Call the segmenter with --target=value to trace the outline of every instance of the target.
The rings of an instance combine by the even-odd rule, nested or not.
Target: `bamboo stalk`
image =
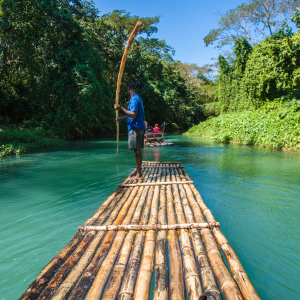
[[[88,226],[89,225],[93,224],[103,213],[108,207],[112,205],[114,207],[115,204],[112,204],[114,199],[118,194],[119,193],[124,191],[122,188],[118,187],[107,199],[107,200],[103,202],[99,209],[97,210],[93,216],[86,221],[84,225]],[[127,178],[122,182],[122,184],[126,183],[134,172],[131,172]]]
[[[167,165],[172,164],[180,164],[180,165],[183,163],[179,162],[162,162],[148,161],[143,161],[143,163],[147,163],[150,165],[164,164],[162,165],[169,164]]]
[[[86,257],[83,256],[79,262],[73,269],[63,283],[59,287],[55,293],[52,299],[55,300],[65,299],[69,296],[78,280],[81,282],[76,285],[78,286],[82,285],[83,286],[79,289],[83,292],[88,290],[93,281],[95,275],[99,269],[109,250],[113,240],[115,236],[115,232],[108,232],[105,236],[105,232],[101,232],[97,234],[101,234],[104,238],[102,244],[95,254],[96,247],[86,251]],[[118,204],[122,206],[121,210],[115,212],[117,217],[114,220],[113,225],[117,225],[121,224],[125,217],[131,204],[133,201],[138,189],[129,188],[126,192],[124,196]],[[82,275],[83,271],[85,273]]]
[[[181,252],[179,246],[176,230],[169,230],[168,233],[169,262],[170,268],[170,281],[169,286],[170,298],[173,300],[185,300],[184,287],[183,276],[182,261]],[[173,198],[171,185],[166,185],[167,195],[167,212],[168,224],[177,224],[176,217],[173,205]],[[166,180],[170,182],[170,174],[167,168],[167,173]]]
[[[65,286],[68,279],[77,280],[78,275],[85,267],[89,263],[93,256],[95,251],[102,240],[105,234],[103,231],[98,233],[94,232],[90,232],[95,236],[93,240],[85,251],[82,256],[72,255],[70,256],[62,267],[55,275],[44,290],[39,296],[38,300],[48,299],[54,294],[57,289],[59,289],[62,282]],[[111,224],[117,217],[119,212],[129,196],[132,188],[126,189],[126,191],[122,199],[117,204],[105,224]],[[124,194],[120,193],[121,194],[117,195],[118,198]],[[63,283],[63,281],[66,277],[66,279]]]
[[[157,237],[155,259],[155,282],[154,295],[153,300],[168,300],[168,271],[166,254],[167,236],[167,232],[163,230],[158,231]],[[158,215],[158,225],[167,225],[166,214],[166,186],[162,185],[160,191],[160,203]],[[162,176],[161,181],[165,181],[166,170],[164,168],[162,171]]]
[[[244,299],[249,300],[259,300],[260,298],[253,286],[238,257],[234,251],[232,247],[226,238],[223,234],[220,229],[213,229],[212,232],[216,241],[218,245],[222,251],[227,261],[234,279],[236,282],[241,292]],[[215,221],[214,217],[210,210],[206,206],[200,194],[192,184],[191,186],[192,190],[196,198],[200,208],[202,212],[208,221],[208,222]],[[184,172],[187,181],[189,178],[186,172]]]
[[[100,299],[114,264],[124,240],[127,233],[123,231],[118,233],[105,260],[104,261],[98,273],[90,270],[88,272],[87,276],[91,277],[89,274],[91,273],[95,279],[93,280],[93,284],[86,298],[87,299]],[[134,201],[134,205],[131,206],[130,210],[127,215],[123,222],[125,225],[129,224],[134,214],[137,205],[141,198],[142,193],[144,188],[142,187],[136,187],[137,195]],[[73,299],[84,299],[87,291],[86,289],[84,292],[80,294],[81,297],[78,296],[78,293],[72,293]],[[152,170],[150,176],[151,179],[154,170]],[[146,174],[145,178],[146,180],[148,176]]]
[[[146,233],[143,231],[139,231],[136,236],[132,253],[131,253],[129,261],[123,278],[121,288],[119,293],[118,300],[131,300],[133,296],[136,281],[142,253],[143,251],[143,247]],[[148,219],[148,218],[154,191],[153,185],[149,189],[147,196],[147,199],[140,223],[145,225]]]
[[[238,287],[227,269],[220,252],[218,246],[210,229],[201,229],[201,235],[204,241],[206,247],[207,255],[209,259],[210,263],[220,287],[222,292],[227,300],[232,300],[243,299]],[[203,216],[201,212],[202,210],[198,201],[197,195],[195,193],[196,189],[192,183],[190,187],[193,192],[197,202],[196,204],[189,200],[190,204],[193,208],[195,218],[197,222],[201,222],[205,221]],[[188,181],[185,170],[183,173]],[[206,206],[203,201],[201,205],[203,204]]]
[[[72,254],[68,258],[41,293],[38,298],[38,300],[49,299],[68,275],[74,266],[77,267],[77,261],[81,262],[87,260],[92,254],[91,249],[96,248],[101,241],[104,235],[102,232],[96,233],[96,231],[92,231],[90,234],[92,240],[83,255],[78,255],[77,250],[78,248],[81,252],[82,245],[81,247],[81,243]],[[127,198],[132,188],[129,188],[126,192],[122,200],[116,205],[115,210],[111,214],[109,218],[106,222],[106,224],[111,224],[114,219],[117,218],[117,215],[125,201],[125,195]],[[120,193],[117,198],[121,197],[122,193]],[[89,255],[85,254],[89,252]]]
[[[118,295],[127,264],[131,251],[134,238],[135,238],[136,232],[132,230],[130,230],[125,239],[117,262],[114,267],[111,278],[109,282],[103,298],[103,300],[116,300]],[[139,203],[131,222],[131,224],[138,224],[146,198],[148,191],[150,187],[143,187],[143,192]],[[141,221],[142,224],[147,221],[147,215],[143,214]]]
[[[148,183],[144,183],[128,184],[123,184],[119,186],[126,187],[143,186],[150,186],[163,185],[178,184],[182,184],[186,182],[181,182],[169,181],[171,182],[162,182]],[[189,181],[189,182],[186,183],[193,183],[193,181]]]
[[[150,291],[150,286],[153,269],[155,250],[155,240],[156,230],[149,230],[146,234],[144,250],[142,259],[137,279],[134,296],[134,300],[148,300]],[[154,227],[157,222],[158,208],[159,197],[160,193],[160,186],[155,186],[154,191],[153,200],[152,198],[150,217],[148,223],[150,225],[154,225]],[[156,183],[160,183],[161,169],[158,169],[158,177]]]
[[[188,297],[189,300],[198,300],[202,293],[201,281],[199,276],[196,262],[194,256],[193,249],[191,244],[189,235],[187,230],[181,228],[179,231],[180,242],[183,255],[183,259],[185,274],[185,281]],[[185,224],[186,222],[182,206],[181,201],[182,200],[180,196],[178,187],[183,185],[172,184],[172,187],[174,199],[175,208],[177,219],[179,224]],[[171,168],[171,177],[172,181],[176,181],[176,178],[174,174],[174,170],[175,169]]]
[[[196,223],[181,224],[167,225],[156,224],[148,225],[120,225],[114,226],[114,225],[92,226],[79,226],[77,230],[84,231],[125,231],[134,230],[138,231],[142,230],[146,231],[153,230],[171,230],[182,229],[203,228],[220,227],[220,223],[219,222],[211,223],[198,223],[194,222]]]
[[[163,166],[155,166],[155,168],[161,168],[164,169],[169,168],[171,167]],[[142,166],[142,168],[153,168],[153,166]],[[177,166],[179,167],[175,167],[178,168],[185,168],[182,166]],[[136,169],[136,165],[134,168]]]
[[[125,66],[125,64],[131,45],[140,28],[142,24],[142,22],[140,21],[138,21],[135,26],[129,38],[122,57],[120,68],[118,76],[117,84],[116,97],[116,105],[120,104],[119,103],[119,94],[120,90],[121,82],[122,77]],[[116,121],[117,128],[117,150],[116,154],[118,154],[119,142],[119,123],[120,122]],[[118,110],[116,110],[116,120],[118,119]]]
[[[69,243],[58,253],[40,273],[36,280],[35,279],[19,299],[24,300],[35,299],[38,297],[59,268],[65,263],[68,258],[74,251],[85,237],[85,234],[82,232],[77,232],[73,237]],[[100,207],[91,218],[86,221],[84,225],[90,225],[94,223],[94,221],[105,213],[108,206],[113,200],[115,200],[119,193],[123,193],[126,189],[118,187],[107,199]],[[126,183],[130,178],[133,172],[122,182]],[[102,224],[101,222],[97,224]],[[109,211],[107,215],[110,213]]]
[[[196,229],[191,229],[190,234],[191,236],[195,254],[200,268],[201,275],[203,287],[204,292],[209,293],[208,300],[221,300],[222,297],[214,277],[214,275],[209,263],[206,253],[204,245],[203,245],[199,231]],[[185,215],[189,223],[195,222],[194,215],[191,206],[194,207],[198,204],[195,202],[192,192],[190,188],[187,184],[179,185],[179,190],[181,197]],[[183,180],[181,169],[175,169],[175,176],[178,181]],[[197,218],[203,218],[201,211],[194,210],[195,214],[201,215]],[[190,201],[191,207],[189,204]]]

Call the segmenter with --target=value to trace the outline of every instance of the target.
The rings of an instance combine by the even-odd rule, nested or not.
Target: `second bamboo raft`
[[[43,270],[35,281],[29,286],[20,299],[57,300],[67,299],[72,300],[86,299],[91,300],[101,299],[108,300],[149,300],[152,276],[155,278],[153,300],[181,300],[185,299],[196,300],[202,299],[217,300],[223,299],[236,300],[253,300],[260,299],[232,247],[221,231],[218,224],[181,164],[176,162],[163,163],[153,162],[142,162],[144,179],[138,182],[129,182],[130,175],[100,207],[92,217],[85,222],[84,227],[92,230],[79,230],[66,247],[61,250]],[[121,228],[135,228],[126,232]],[[222,255],[226,258],[229,270],[224,261]],[[158,231],[157,228],[166,228]]]
[[[155,139],[153,140],[145,140],[145,145],[149,147],[153,147],[168,146],[173,146],[174,144],[175,143],[171,143],[161,139],[159,140],[160,139]]]

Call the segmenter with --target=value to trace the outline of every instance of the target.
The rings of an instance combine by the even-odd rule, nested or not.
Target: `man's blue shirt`
[[[127,109],[130,111],[137,111],[137,115],[135,119],[131,118],[132,117],[127,117],[127,121],[128,131],[133,128],[146,129],[145,122],[144,124],[145,118],[145,114],[142,100],[138,94],[136,94],[130,99],[129,104]]]

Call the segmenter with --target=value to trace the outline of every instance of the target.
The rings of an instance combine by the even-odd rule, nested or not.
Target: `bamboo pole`
[[[176,230],[168,230],[168,244],[169,254],[170,276],[169,291],[170,295],[170,299],[175,300],[185,300],[184,287],[183,276],[182,261],[181,252],[179,246]],[[168,224],[175,224],[177,223],[173,205],[173,198],[171,185],[166,185],[167,195],[167,212]],[[170,182],[170,174],[167,168],[166,176],[166,180]]]
[[[208,260],[205,249],[204,245],[203,245],[199,231],[196,229],[191,229],[190,232],[194,249],[195,255],[197,259],[200,269],[203,287],[204,292],[209,293],[208,300],[222,300],[222,297],[214,277],[214,275]],[[197,204],[194,198],[191,190],[187,184],[183,185],[179,185],[179,190],[185,215],[188,222],[192,223],[196,221],[195,220],[193,212],[191,208]],[[179,168],[179,170],[175,169],[175,176],[178,181],[185,179],[179,175],[183,174]],[[195,214],[200,214],[199,218],[203,218],[201,212],[194,210]],[[188,199],[190,200],[191,205],[190,207]]]
[[[182,229],[203,228],[220,227],[220,223],[219,222],[211,223],[198,223],[194,222],[194,223],[183,224],[165,225],[158,224],[146,225],[116,225],[118,226],[113,225],[93,226],[80,226],[79,225],[78,230],[83,231],[95,231],[93,230],[100,231],[124,231],[134,230],[138,231],[142,230],[146,231],[153,230],[171,230]]]
[[[164,169],[169,168],[171,167],[163,166],[154,166],[157,168],[163,168]],[[153,166],[142,166],[142,168],[153,168]],[[182,166],[177,166],[179,167],[175,167],[178,168],[185,168]],[[134,168],[136,169],[136,165]]]
[[[90,244],[87,249],[81,257],[77,255],[71,255],[67,260],[60,270],[57,272],[43,292],[39,296],[38,300],[43,299],[47,299],[52,296],[54,292],[58,289],[65,277],[69,278],[75,275],[75,279],[79,271],[76,270],[84,267],[91,259],[100,242],[101,242],[105,234],[101,232],[98,233],[92,232],[95,236],[93,240]],[[132,188],[121,190],[121,192],[116,196],[118,202],[110,214],[110,215],[105,224],[111,224],[117,217],[120,210],[131,192]],[[100,222],[104,221],[107,217],[107,211],[104,212],[105,217]],[[95,221],[96,225],[101,218],[100,218]],[[123,197],[119,202],[119,200],[123,195]],[[70,274],[70,272],[73,267],[73,269]]]
[[[114,267],[111,278],[109,282],[103,298],[103,300],[116,300],[118,295],[127,264],[131,251],[133,242],[136,235],[136,231],[130,230],[125,239],[117,262]],[[138,224],[146,198],[148,191],[150,187],[148,186],[143,189],[143,193],[141,197],[141,201],[139,203],[131,223],[132,225]],[[145,223],[147,220],[147,215],[143,214],[143,216],[141,219],[141,223]]]
[[[179,162],[163,162],[147,161],[143,161],[143,163],[148,163],[148,165],[155,165],[159,164],[157,165],[161,164],[163,165],[176,164],[178,165],[179,164],[181,165],[183,163]]]
[[[181,184],[185,183],[185,182],[167,181],[169,182],[163,182],[147,183],[143,183],[129,184],[125,184],[119,185],[122,187],[126,187],[143,186],[149,186],[164,185],[177,184]],[[194,181],[189,181],[189,182],[186,183],[194,183],[192,182]]]
[[[193,248],[191,244],[189,235],[187,229],[179,229],[180,235],[179,234],[181,248],[183,255],[183,260],[185,275],[185,281],[188,297],[189,300],[198,300],[202,293],[201,281],[199,276],[196,262],[194,257]],[[175,208],[177,219],[179,224],[185,224],[186,222],[181,202],[181,198],[179,192],[178,185],[173,183],[172,187],[174,199]],[[171,168],[171,180],[176,182],[176,178],[174,174],[174,170],[175,169]]]
[[[60,251],[40,273],[36,280],[35,279],[19,299],[24,300],[34,299],[38,297],[57,271],[65,262],[68,258],[74,251],[85,237],[85,233],[81,232],[77,232],[73,237],[69,243]],[[108,206],[114,199],[115,201],[119,193],[123,193],[126,189],[118,187],[107,199],[100,207],[91,218],[86,221],[85,224],[87,226],[93,224],[95,220],[101,216],[105,213]],[[133,173],[133,172],[122,182],[125,183],[128,181]],[[97,224],[102,224],[101,222]],[[107,215],[110,213],[109,211]]]
[[[122,282],[121,288],[118,296],[118,300],[131,300],[134,294],[134,290],[138,272],[144,245],[145,237],[146,233],[143,231],[139,231],[136,236],[134,243],[133,251],[132,251]],[[153,197],[154,189],[152,185],[148,191],[146,203],[144,209],[140,222],[142,224],[146,224],[149,215],[151,204]]]
[[[104,238],[102,244],[95,254],[97,247],[90,249],[85,252],[86,256],[83,255],[79,262],[73,269],[63,283],[59,287],[55,293],[52,299],[57,300],[65,299],[69,296],[78,280],[80,280],[77,285],[78,286],[82,285],[81,292],[87,291],[89,287],[92,283],[95,275],[99,269],[109,250],[113,240],[115,236],[115,232],[108,232],[105,236],[105,232],[101,232],[96,235],[96,237],[100,234]],[[129,208],[133,201],[138,189],[129,188],[126,192],[124,196],[118,204],[122,207],[119,211],[116,211],[116,216],[114,219],[113,225],[117,225],[121,224],[125,217],[127,213]],[[83,271],[85,273],[82,275]]]
[[[163,230],[159,230],[157,236],[156,248],[155,259],[155,282],[154,295],[153,300],[168,300],[168,270],[166,254],[167,236],[167,232]],[[166,214],[166,186],[162,185],[160,191],[160,203],[158,215],[158,225],[167,225]],[[165,169],[162,169],[162,176],[161,181],[165,182],[165,176],[166,174]]]
[[[84,260],[89,258],[93,253],[90,249],[96,248],[101,241],[105,233],[93,231],[89,233],[92,241],[89,243],[88,247],[82,255],[81,251],[86,243],[82,245],[80,244],[76,249],[68,258],[62,266],[54,276],[39,296],[38,299],[39,300],[49,299],[68,275],[74,266],[77,267],[77,263]],[[133,188],[129,188],[126,192],[124,197],[122,199],[116,206],[114,210],[111,214],[109,218],[106,222],[106,224],[111,224],[114,219],[117,218],[117,215],[125,201],[126,201],[125,197],[128,197],[130,192]],[[117,198],[121,197],[124,193],[118,193]],[[86,255],[87,252],[90,255]]]
[[[86,298],[87,299],[100,299],[105,287],[110,274],[118,255],[126,235],[126,232],[123,231],[118,232],[116,237],[106,258],[100,268],[99,272],[92,272],[89,269],[87,276],[91,273],[95,276],[92,286]],[[123,222],[124,226],[125,225],[129,224],[135,212],[137,205],[140,200],[142,201],[141,196],[143,192],[144,187],[136,187],[137,195],[131,208]],[[75,297],[71,298],[77,300],[85,298],[87,290],[81,294],[82,298],[77,295],[79,294],[71,293]],[[150,178],[151,180],[154,170],[151,170]],[[147,174],[144,179],[147,180],[148,176]]]
[[[131,252],[133,241],[136,235],[136,231],[131,230],[126,236],[117,262],[114,267],[111,278],[108,284],[106,291],[104,295],[103,300],[113,300],[117,299],[117,298],[122,281],[125,271],[128,260]],[[131,224],[138,224],[146,198],[148,191],[150,187],[143,187],[143,192],[141,196],[141,199],[136,210],[131,222]],[[143,220],[140,221],[143,222]]]
[[[148,300],[150,291],[151,277],[152,277],[154,260],[155,250],[155,240],[156,230],[149,230],[146,234],[144,250],[142,259],[137,279],[134,296],[134,300]],[[154,225],[154,227],[157,222],[158,208],[159,197],[160,193],[160,186],[155,186],[154,191],[153,200],[152,198],[150,217],[148,223],[150,225]],[[158,169],[158,177],[156,182],[158,183],[162,180],[160,178],[161,174],[161,169]]]
[[[227,261],[234,279],[238,286],[241,292],[244,299],[249,300],[259,300],[260,298],[253,286],[239,259],[228,241],[221,231],[220,229],[212,229],[212,232],[216,241],[218,245],[222,251]],[[207,207],[204,202],[200,194],[196,189],[194,185],[190,185],[193,192],[200,208],[202,212],[206,218],[209,223],[215,219],[211,212]],[[189,180],[189,177],[185,171],[184,173],[186,180]]]
[[[204,241],[206,247],[207,255],[209,259],[210,263],[220,287],[222,292],[227,300],[232,300],[243,299],[238,287],[227,269],[220,252],[218,246],[210,229],[201,229],[201,235]],[[189,199],[190,204],[193,209],[195,218],[197,222],[205,222],[204,218],[201,212],[203,210],[199,206],[199,202],[192,201]],[[196,190],[193,184],[189,185],[195,196],[195,192]],[[183,172],[187,180],[190,180],[186,176],[186,172]]]
[[[140,28],[142,24],[142,22],[140,21],[138,21],[135,26],[129,38],[124,52],[122,58],[119,72],[118,77],[117,83],[116,98],[116,105],[120,104],[119,103],[119,95],[121,83],[121,81],[125,65],[126,60],[132,43]],[[117,121],[118,117],[118,110],[116,110],[116,115],[117,135],[117,150],[116,154],[118,154],[119,142],[119,122]]]
[[[123,190],[120,186],[107,198],[107,200],[103,202],[99,209],[97,210],[93,216],[86,221],[84,225],[88,226],[92,224],[106,211],[109,206],[113,207],[115,206],[115,202],[114,204],[113,201],[118,194],[124,192],[124,188]],[[123,184],[125,184],[131,177],[134,172],[131,172],[128,176],[122,183]],[[108,214],[109,215],[110,211]]]

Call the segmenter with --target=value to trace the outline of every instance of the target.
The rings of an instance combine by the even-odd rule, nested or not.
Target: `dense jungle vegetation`
[[[202,102],[198,84],[204,86],[213,83],[203,75],[209,68],[195,68],[189,71],[197,74],[196,78],[190,79],[183,70],[185,65],[173,61],[174,49],[161,40],[151,37],[157,30],[156,25],[159,21],[159,17],[143,17],[134,16],[123,10],[117,10],[101,16],[90,0],[35,0],[27,2],[19,0],[0,0],[0,140],[3,154],[24,152],[28,143],[39,140],[39,145],[49,145],[52,136],[52,144],[56,145],[64,140],[81,137],[87,137],[115,132],[115,113],[113,109],[118,72],[125,45],[131,31],[138,19],[142,21],[143,25],[130,51],[122,81],[120,97],[121,104],[125,106],[129,100],[126,90],[127,83],[134,81],[140,85],[139,93],[144,103],[147,122],[154,123],[166,121],[170,128],[187,128],[206,118],[202,111],[202,105],[208,96],[204,93]],[[48,139],[40,139],[47,132]],[[123,123],[122,131],[126,132],[126,127]]]
[[[234,41],[233,59],[227,60],[221,54],[218,59],[219,73],[217,81],[217,104],[220,115],[216,118],[210,119],[192,128],[185,134],[211,137],[221,142],[236,142],[254,145],[260,145],[273,148],[299,150],[300,144],[300,32],[293,33],[287,22],[283,22],[281,28],[270,36],[266,36],[260,43],[252,45],[247,37],[237,36]],[[299,31],[300,25],[300,12],[296,10],[291,19]]]

